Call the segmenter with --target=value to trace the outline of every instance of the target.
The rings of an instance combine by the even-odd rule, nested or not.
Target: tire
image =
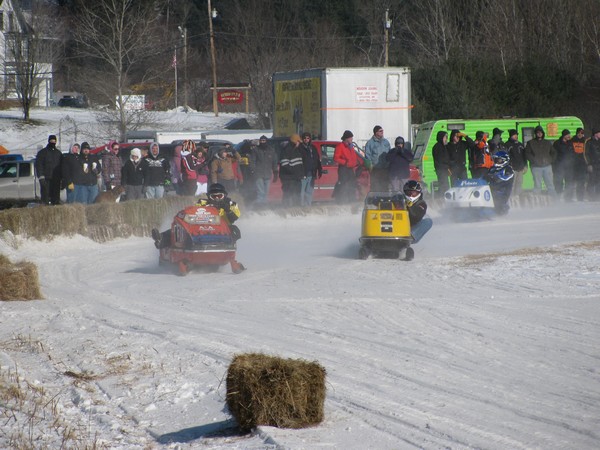
[[[414,250],[412,247],[408,247],[406,250],[406,254],[404,260],[407,261],[412,261],[414,258]]]

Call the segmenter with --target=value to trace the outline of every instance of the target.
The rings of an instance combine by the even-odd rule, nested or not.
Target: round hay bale
[[[321,422],[324,417],[325,384],[326,370],[316,362],[275,357],[262,354],[253,353],[236,355],[227,372],[227,391],[226,398],[229,409],[243,431],[247,431],[259,425],[273,426],[283,428],[302,428],[315,425]]]

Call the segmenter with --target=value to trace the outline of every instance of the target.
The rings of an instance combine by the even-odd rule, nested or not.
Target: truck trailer
[[[354,141],[361,147],[372,137],[374,125],[381,125],[384,129],[386,138],[392,142],[398,136],[402,136],[409,142],[411,134],[411,71],[408,67],[320,68],[274,73],[273,78],[274,113],[273,132],[274,137],[285,137],[295,133],[310,132],[315,140],[340,140],[344,130],[350,130],[354,135]]]

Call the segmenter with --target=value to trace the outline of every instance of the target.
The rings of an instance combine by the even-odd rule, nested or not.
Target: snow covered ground
[[[600,204],[588,202],[529,209],[513,209],[507,217],[479,223],[451,223],[433,208],[434,229],[415,247],[415,261],[357,260],[360,215],[349,208],[332,208],[331,213],[282,217],[276,213],[246,214],[238,221],[242,234],[237,257],[249,269],[239,276],[224,268],[217,273],[194,273],[182,278],[157,266],[158,253],[150,239],[130,238],[99,244],[81,236],[42,242],[2,237],[0,251],[14,260],[27,259],[37,264],[44,301],[0,302],[0,377],[5,383],[19,376],[21,392],[49,399],[29,416],[18,409],[0,408],[0,448],[9,448],[18,433],[37,448],[58,448],[66,439],[66,428],[83,445],[122,449],[174,448],[249,449],[279,448],[300,449],[440,449],[596,449],[600,441]],[[234,353],[255,352],[317,361],[328,370],[324,423],[309,429],[291,430],[262,427],[251,435],[238,436],[225,405],[225,374]]]

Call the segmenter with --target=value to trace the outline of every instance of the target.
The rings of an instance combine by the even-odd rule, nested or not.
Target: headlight
[[[481,194],[480,193],[479,191],[473,191],[472,195],[474,196],[472,197],[479,198]]]

